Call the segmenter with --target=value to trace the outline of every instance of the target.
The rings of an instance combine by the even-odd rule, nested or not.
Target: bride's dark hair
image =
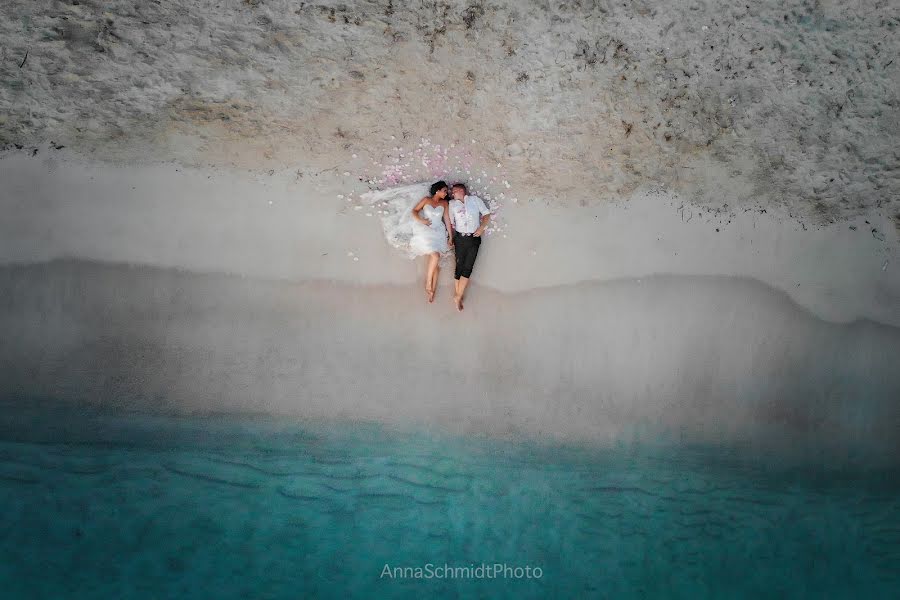
[[[440,190],[448,187],[445,181],[441,180],[431,185],[430,190],[430,196],[434,196],[436,192]]]

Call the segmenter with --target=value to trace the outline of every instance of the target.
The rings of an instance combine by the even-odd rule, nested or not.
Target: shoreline
[[[476,286],[463,316],[447,305],[427,305],[410,287],[278,282],[148,267],[57,261],[40,265],[0,268],[5,310],[0,323],[4,339],[22,340],[13,347],[0,348],[4,393],[69,398],[79,402],[186,413],[243,412],[430,427],[453,433],[576,441],[615,442],[637,430],[675,433],[685,440],[766,444],[768,439],[785,439],[788,447],[812,447],[847,455],[866,450],[888,461],[900,447],[900,376],[895,367],[900,351],[900,329],[863,321],[847,325],[824,322],[796,305],[787,296],[750,279],[677,277],[586,284],[509,294]]]
[[[320,290],[343,288],[357,292],[402,291],[411,299],[410,304],[427,306],[420,293],[418,276],[413,282],[371,282],[333,277],[300,279],[268,277],[222,270],[199,270],[183,265],[163,265],[116,260],[101,260],[76,256],[59,256],[50,259],[37,261],[17,261],[0,263],[0,271],[23,271],[47,268],[81,268],[108,269],[112,272],[123,270],[135,271],[150,270],[190,278],[234,279],[266,286],[290,286]],[[479,293],[512,301],[543,293],[568,290],[575,291],[586,286],[637,284],[656,281],[735,282],[764,288],[804,315],[828,325],[852,326],[864,324],[900,331],[900,325],[876,320],[862,315],[848,320],[833,320],[822,316],[793,298],[789,292],[752,277],[727,274],[700,274],[652,273],[641,276],[627,276],[605,279],[589,279],[512,289],[500,289],[473,279],[467,290],[466,298],[476,298]],[[452,265],[442,264],[438,295],[447,302],[441,303],[436,299],[433,305],[441,313],[446,307],[448,318],[465,318],[454,309],[450,300],[453,281],[446,271],[452,271]]]

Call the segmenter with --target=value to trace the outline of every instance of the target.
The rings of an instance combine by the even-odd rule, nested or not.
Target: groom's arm
[[[453,212],[450,209],[450,204],[448,200],[447,205],[445,211],[445,215],[447,218],[450,225],[448,229],[452,232],[455,227],[455,220]]]
[[[478,198],[479,208],[479,212],[481,212],[481,216],[479,228],[476,231],[476,235],[480,236],[484,231],[490,221],[490,211],[484,203],[480,198]]]
[[[453,220],[449,208],[449,202],[447,202],[445,206],[444,215],[444,220],[446,228],[448,233],[449,243],[452,247],[453,243]]]
[[[490,212],[482,215],[479,227],[474,234],[479,236],[483,233],[490,221]]]

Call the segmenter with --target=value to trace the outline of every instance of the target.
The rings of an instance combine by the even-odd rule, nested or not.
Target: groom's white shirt
[[[450,200],[449,205],[450,220],[455,230],[461,233],[474,233],[480,225],[481,216],[485,214],[490,214],[490,211],[482,200],[482,199],[476,196],[466,195],[463,202],[454,198]]]

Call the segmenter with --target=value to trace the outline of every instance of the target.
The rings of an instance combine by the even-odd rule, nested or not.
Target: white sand
[[[31,158],[15,154],[0,161],[0,212],[0,261],[29,262],[64,256],[231,273],[257,277],[298,280],[324,279],[353,283],[417,284],[422,265],[402,257],[386,244],[378,217],[337,196],[367,189],[358,182],[329,174],[297,181],[291,172],[263,175],[234,173],[221,169],[192,169],[174,165],[121,167],[61,159],[59,153]],[[862,318],[900,327],[900,240],[888,217],[876,215],[819,228],[798,224],[775,208],[746,210],[730,216],[711,213],[663,192],[639,192],[617,204],[564,208],[539,202],[506,203],[503,210],[507,238],[497,233],[485,239],[473,283],[505,292],[580,282],[645,277],[652,274],[740,276],[756,279],[782,291],[823,319],[844,322]],[[444,286],[449,285],[450,269],[444,269]],[[874,238],[871,229],[879,231],[884,240]]]

